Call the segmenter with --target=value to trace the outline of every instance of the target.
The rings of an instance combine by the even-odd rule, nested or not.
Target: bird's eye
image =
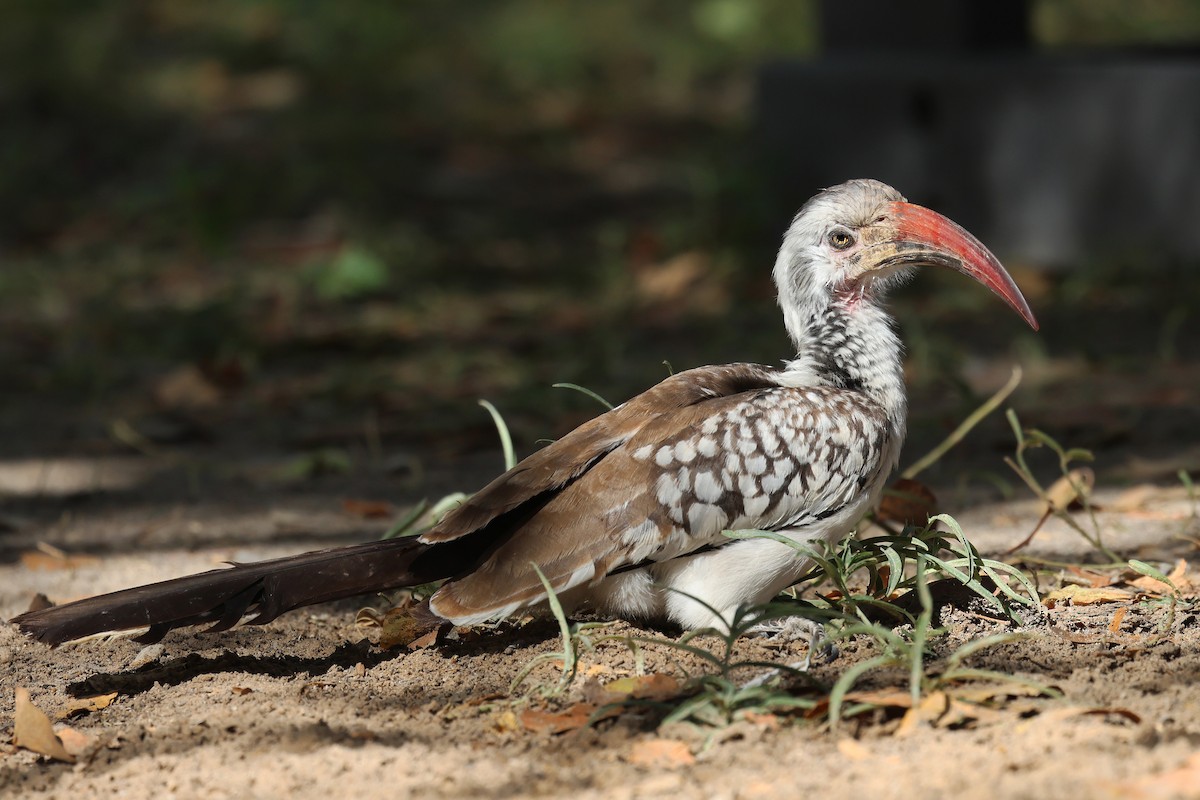
[[[829,234],[828,239],[830,245],[837,250],[845,250],[852,246],[854,242],[854,238],[848,231],[842,230],[835,230]]]

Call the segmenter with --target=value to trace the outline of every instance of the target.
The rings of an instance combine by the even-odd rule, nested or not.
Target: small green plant
[[[1176,584],[1165,574],[1148,563],[1135,559],[1130,559],[1127,563],[1130,568],[1137,572],[1160,582],[1170,588],[1170,594],[1168,600],[1168,613],[1160,625],[1159,632],[1155,640],[1165,637],[1174,625],[1177,609],[1180,603],[1180,591]]]
[[[717,727],[730,724],[747,713],[766,713],[783,710],[809,710],[817,706],[817,698],[811,695],[799,696],[779,686],[777,678],[785,674],[807,679],[807,672],[795,666],[777,662],[738,658],[737,642],[763,624],[796,616],[799,610],[807,617],[807,611],[793,603],[772,603],[760,607],[740,609],[729,623],[728,629],[709,628],[688,632],[676,640],[659,637],[626,637],[633,643],[662,645],[692,655],[706,668],[702,673],[689,677],[677,701],[650,701],[628,700],[613,704],[617,706],[641,705],[653,707],[663,713],[661,724],[688,722]],[[765,669],[770,679],[745,679],[745,672]],[[711,649],[696,643],[702,639],[716,639],[716,647]],[[692,595],[685,595],[717,615],[717,610]],[[818,618],[827,618],[818,610]]]
[[[987,637],[968,644],[951,654],[943,668],[935,672],[927,665],[928,641],[942,632],[933,627],[933,599],[929,587],[930,575],[955,579],[1011,622],[1021,623],[1015,606],[1038,606],[1037,590],[1024,573],[1007,563],[982,557],[954,518],[944,514],[932,517],[924,529],[859,539],[851,536],[838,545],[801,543],[777,533],[762,531],[726,531],[731,538],[769,538],[789,546],[812,561],[815,568],[804,579],[823,579],[836,590],[818,598],[817,612],[824,615],[827,636],[836,641],[864,635],[874,640],[881,652],[845,670],[830,690],[828,718],[835,728],[841,719],[875,707],[869,703],[846,705],[848,693],[864,674],[882,668],[906,668],[914,706],[924,693],[946,689],[964,681],[981,680],[1028,682],[1002,673],[966,668],[962,661],[979,650],[1019,638],[1021,634],[1009,633]],[[914,612],[898,600],[915,594],[920,608]],[[907,633],[879,622],[880,618],[908,626]],[[854,588],[865,577],[866,589]],[[939,523],[950,531],[938,530]]]
[[[859,538],[851,535],[836,546],[825,542],[808,543],[772,531],[725,531],[730,538],[768,538],[786,545],[812,561],[815,568],[801,580],[825,578],[837,589],[832,600],[820,598],[830,610],[844,613],[868,625],[880,614],[898,621],[915,622],[913,615],[888,599],[900,592],[915,590],[922,571],[916,567],[922,563],[930,564],[944,575],[958,580],[992,608],[1015,623],[1021,621],[1012,605],[1001,597],[1018,605],[1035,606],[1039,603],[1036,589],[1023,572],[1004,562],[982,557],[966,537],[959,523],[950,515],[940,514],[930,518],[928,526],[920,530],[911,528],[902,533]],[[861,572],[866,574],[866,589],[856,589],[853,577]],[[992,582],[994,590],[982,583],[985,578]],[[939,530],[937,523],[944,524],[950,532]],[[1022,590],[1015,590],[1010,581]]]
[[[1057,517],[1083,537],[1093,549],[1100,553],[1111,563],[1121,563],[1120,557],[1104,544],[1094,509],[1090,501],[1091,489],[1072,468],[1073,463],[1094,461],[1094,455],[1084,448],[1065,448],[1049,435],[1037,429],[1022,427],[1014,410],[1010,409],[1005,414],[1017,441],[1014,457],[1006,457],[1005,462],[1046,505],[1046,513]],[[1078,523],[1070,513],[1065,503],[1057,502],[1035,477],[1026,459],[1027,451],[1044,446],[1053,451],[1057,457],[1062,480],[1069,483],[1075,498],[1083,505],[1089,516],[1091,523],[1090,531]]]
[[[542,693],[548,695],[559,694],[567,688],[573,681],[578,669],[578,649],[576,645],[577,632],[573,631],[567,619],[553,587],[537,564],[533,563],[533,568],[546,591],[548,605],[559,626],[562,649],[558,652],[541,654],[530,661],[517,675],[510,686],[510,693],[516,690],[539,664],[551,660],[562,660],[562,671],[560,679],[552,691]]]
[[[929,641],[945,632],[933,626],[933,599],[928,582],[930,563],[926,555],[917,555],[913,589],[920,603],[920,610],[907,633],[868,623],[859,623],[846,627],[836,634],[838,638],[866,635],[874,639],[882,652],[849,668],[836,681],[829,694],[828,718],[832,729],[836,730],[842,720],[876,707],[874,703],[864,702],[846,705],[850,691],[862,676],[874,670],[891,667],[907,669],[912,708],[916,708],[922,697],[936,691],[952,694],[955,687],[967,682],[988,681],[995,683],[1015,683],[1047,696],[1055,696],[1057,691],[1041,684],[998,671],[968,667],[963,664],[967,658],[985,649],[1025,638],[1021,632],[1000,633],[974,640],[958,648],[948,655],[943,666],[939,670],[929,664]]]

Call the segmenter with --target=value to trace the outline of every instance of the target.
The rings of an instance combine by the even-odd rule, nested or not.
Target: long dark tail
[[[411,539],[372,542],[305,553],[300,555],[231,566],[153,584],[145,585],[20,615],[12,620],[23,632],[44,643],[55,645],[105,632],[149,628],[136,641],[156,642],[170,629],[213,622],[212,630],[227,630],[251,613],[248,624],[264,624],[292,609],[342,598],[424,583],[447,577],[451,569],[442,547],[425,545]]]

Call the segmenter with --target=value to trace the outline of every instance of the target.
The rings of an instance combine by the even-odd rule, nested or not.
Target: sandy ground
[[[538,690],[556,684],[555,664],[544,662],[516,692],[509,685],[524,665],[560,646],[552,620],[465,632],[460,639],[421,649],[381,649],[371,642],[379,633],[355,626],[355,611],[381,599],[368,597],[295,612],[268,626],[215,634],[175,631],[159,645],[143,647],[131,641],[91,642],[50,651],[0,626],[0,742],[11,739],[15,687],[29,688],[34,703],[54,718],[77,699],[117,693],[109,706],[58,722],[86,736],[76,764],[55,762],[7,744],[0,744],[0,795],[27,797],[408,797],[653,797],[671,795],[742,798],[818,795],[825,797],[1151,797],[1200,796],[1200,618],[1185,607],[1161,636],[1167,608],[1161,599],[1145,598],[1083,606],[1065,604],[1025,615],[1026,639],[982,651],[967,663],[1052,685],[1063,693],[1061,700],[993,693],[981,707],[957,705],[905,729],[900,708],[880,708],[839,728],[798,715],[756,715],[720,729],[681,723],[656,729],[653,714],[631,711],[596,725],[556,734],[540,728],[538,712],[558,713],[594,696],[598,684],[639,673],[683,676],[699,666],[665,644],[645,645],[639,663],[625,643],[610,639],[582,656],[581,678],[562,696],[544,700]],[[211,567],[222,560],[264,557],[373,536],[383,524],[346,513],[319,493],[222,506],[166,505],[152,509],[117,503],[83,510],[55,523],[22,525],[3,535],[9,552],[29,552],[48,537],[74,553],[103,540],[103,553],[66,560],[30,555],[0,566],[0,617],[22,612],[37,591],[62,600]],[[1181,489],[1146,489],[1101,495],[1100,525],[1111,546],[1128,555],[1165,563],[1194,555],[1198,524]],[[1031,501],[973,507],[959,518],[982,550],[1000,551],[1029,530],[1039,512]],[[941,656],[967,641],[1011,628],[972,609],[947,606],[939,617],[947,632],[933,646]],[[1051,522],[1029,550],[1034,556],[1079,558],[1087,547],[1062,523]],[[850,641],[834,661],[817,665],[811,675],[825,690],[848,668],[877,653],[868,642]],[[805,646],[744,639],[737,647],[744,658],[791,662],[802,659]],[[895,694],[905,677],[894,671],[868,673],[857,688]],[[619,623],[606,633],[660,636]]]

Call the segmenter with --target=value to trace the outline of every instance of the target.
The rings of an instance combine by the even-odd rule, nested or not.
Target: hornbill
[[[674,375],[533,454],[489,483],[420,536],[352,545],[229,567],[107,594],[17,616],[13,622],[33,638],[54,645],[104,632],[146,629],[140,640],[155,641],[173,628],[210,622],[219,631],[241,622],[261,625],[294,608],[355,595],[444,581],[422,609],[430,621],[469,625],[495,620],[546,601],[539,569],[564,604],[619,618],[670,621],[686,628],[727,627],[741,608],[764,603],[803,576],[809,565],[793,548],[769,539],[732,539],[723,531],[745,529],[772,530],[796,541],[834,540],[847,534],[876,503],[899,454],[906,430],[906,397],[899,340],[882,302],[886,292],[922,264],[948,267],[975,279],[999,296],[1036,330],[1036,320],[1010,276],[987,248],[955,222],[906,200],[895,189],[874,180],[853,180],[820,192],[803,206],[786,231],[773,271],[783,318],[797,355],[779,367],[745,363],[700,367]]]

